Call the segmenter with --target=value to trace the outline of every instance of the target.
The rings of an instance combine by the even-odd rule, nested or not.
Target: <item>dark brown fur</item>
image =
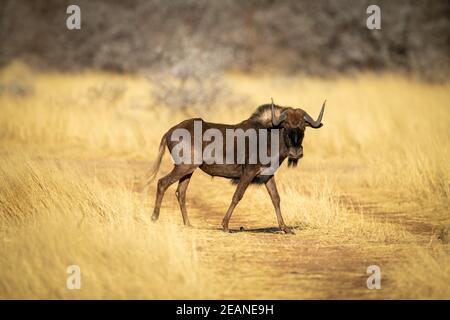
[[[285,223],[281,214],[280,205],[280,199],[273,174],[269,176],[261,175],[263,164],[248,164],[248,144],[246,144],[245,157],[245,164],[208,164],[204,163],[198,164],[183,164],[175,165],[172,171],[158,181],[157,192],[152,220],[156,221],[159,216],[161,203],[165,192],[170,185],[178,181],[178,186],[176,193],[185,225],[190,225],[186,209],[186,191],[192,175],[197,168],[212,176],[217,176],[231,179],[237,186],[230,205],[222,222],[223,231],[228,231],[228,224],[234,209],[243,196],[246,189],[252,183],[265,184],[274,206],[280,229],[287,233],[292,233]],[[271,113],[271,104],[261,106],[246,120],[234,125],[212,123],[206,122],[199,118],[186,120],[171,128],[163,137],[160,144],[159,154],[154,166],[150,173],[150,177],[147,184],[156,176],[166,145],[170,152],[179,141],[172,142],[169,138],[175,129],[184,128],[194,135],[194,120],[202,121],[202,133],[211,127],[220,130],[224,138],[226,128],[235,129],[239,128],[245,130],[250,128],[268,130],[268,136],[271,137],[270,133],[273,128]],[[279,125],[280,132],[279,141],[279,166],[287,157],[289,166],[295,166],[303,154],[302,142],[305,128],[308,124],[304,122],[304,110],[287,107],[274,106],[275,116],[279,117],[283,110],[287,115],[286,120]],[[267,153],[271,155],[270,142]],[[191,143],[192,160],[194,147]],[[202,142],[204,147],[211,142]],[[237,147],[236,140],[234,144],[235,152]],[[226,141],[224,141],[224,150],[226,150]]]

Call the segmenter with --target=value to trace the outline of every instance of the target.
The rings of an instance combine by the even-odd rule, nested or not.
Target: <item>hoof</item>
[[[157,221],[159,217],[154,215],[151,217],[152,222],[156,222]]]
[[[295,234],[293,230],[292,229],[288,227],[281,228],[281,230],[286,234]]]

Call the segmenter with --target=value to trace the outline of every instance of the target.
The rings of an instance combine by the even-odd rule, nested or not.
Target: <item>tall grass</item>
[[[36,298],[59,299],[101,298],[116,299],[125,298],[168,299],[216,297],[219,292],[215,282],[197,259],[196,235],[172,223],[156,225],[148,223],[148,214],[144,211],[140,200],[120,183],[116,182],[110,188],[75,168],[46,161],[37,163],[24,157],[3,157],[1,159],[0,177],[1,183],[0,204],[0,256],[0,297],[5,298]],[[81,290],[70,290],[65,286],[68,275],[65,270],[71,265],[78,265],[81,270]]]
[[[404,261],[394,266],[390,273],[390,277],[395,281],[396,291],[395,297],[406,299],[448,299],[450,296],[450,286],[447,284],[450,277],[450,249],[448,245],[436,245],[430,248],[419,247],[415,248],[408,253]]]

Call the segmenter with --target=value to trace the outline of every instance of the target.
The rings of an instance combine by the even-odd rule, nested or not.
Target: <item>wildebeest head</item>
[[[299,108],[296,109],[292,108],[287,108],[277,117],[275,113],[273,99],[272,102],[271,109],[272,115],[272,123],[274,127],[283,128],[282,133],[283,138],[288,150],[288,166],[296,166],[299,159],[303,157],[303,148],[302,144],[306,127],[310,127],[316,129],[322,127],[321,121],[324,113],[325,101],[324,102],[317,120],[315,120],[305,111]]]

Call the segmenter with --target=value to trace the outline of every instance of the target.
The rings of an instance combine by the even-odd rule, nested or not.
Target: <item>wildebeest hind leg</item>
[[[181,164],[183,165],[176,165],[170,173],[160,179],[159,179],[157,187],[157,192],[154,209],[152,217],[152,221],[158,220],[160,211],[160,208],[164,194],[168,187],[185,176],[192,173],[197,167],[192,165],[187,165]]]
[[[176,191],[176,195],[180,206],[181,214],[182,212],[183,221],[185,226],[190,226],[190,224],[187,213],[186,206],[186,193],[189,182],[192,175],[192,173],[191,173],[179,179],[179,183]]]

